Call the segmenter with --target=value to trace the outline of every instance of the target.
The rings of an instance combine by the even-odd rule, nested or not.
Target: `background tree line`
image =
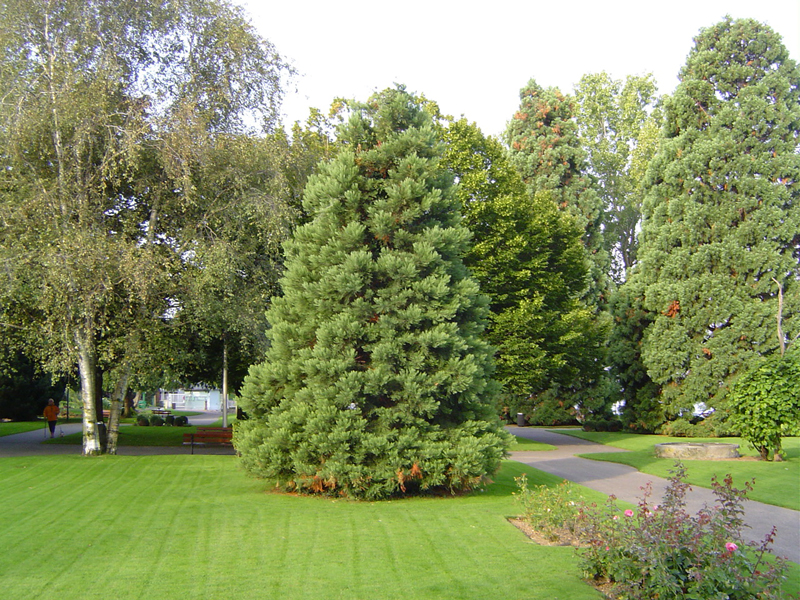
[[[19,0],[0,7],[0,37],[6,57],[0,67],[0,201],[3,207],[0,234],[2,337],[5,381],[37,364],[38,372],[79,376],[83,395],[86,453],[113,452],[115,425],[127,390],[201,381],[238,389],[249,366],[261,362],[268,347],[266,310],[281,293],[285,240],[314,217],[302,203],[306,180],[349,143],[353,101],[336,102],[328,114],[316,111],[286,132],[277,113],[291,69],[273,46],[254,32],[241,11],[219,1],[101,3]],[[472,238],[462,259],[489,299],[485,336],[495,349],[496,377],[503,391],[492,399],[499,414],[523,412],[532,424],[578,423],[643,431],[689,432],[698,408],[717,410],[704,427],[725,432],[728,391],[739,376],[788,345],[798,329],[798,129],[798,68],[772,30],[753,21],[728,19],[699,33],[673,97],[659,96],[652,76],[631,76],[620,82],[603,73],[584,75],[572,95],[528,81],[502,141],[483,135],[474,123],[441,115],[433,101],[418,99],[441,143],[440,165],[455,179],[459,213]],[[102,388],[113,398],[108,440],[96,428]],[[7,415],[21,404],[18,391],[3,391]],[[775,334],[780,289],[782,337]]]

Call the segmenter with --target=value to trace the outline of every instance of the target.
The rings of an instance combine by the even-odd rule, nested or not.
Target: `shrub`
[[[573,484],[566,480],[557,486],[538,485],[533,489],[528,488],[527,475],[523,475],[515,479],[519,490],[513,495],[523,508],[523,519],[532,527],[552,541],[558,540],[565,530],[574,535],[577,533],[576,529],[577,519],[584,502]]]
[[[172,415],[169,415],[164,418],[165,425],[172,426],[174,426],[176,417]]]
[[[781,558],[771,563],[764,562],[775,534],[775,528],[761,544],[743,541],[742,504],[753,483],[748,482],[743,490],[734,488],[730,474],[721,483],[714,477],[712,487],[717,500],[713,508],[706,507],[693,517],[685,512],[685,495],[688,489],[683,466],[677,462],[660,507],[650,503],[651,489],[647,485],[637,510],[619,510],[612,495],[604,509],[585,508],[578,520],[589,546],[580,552],[583,566],[589,576],[597,580],[607,580],[615,584],[614,596],[632,600],[658,598],[662,600],[690,598],[700,600],[723,598],[741,600],[753,598],[776,599],[780,597],[780,584],[785,564]]]
[[[136,423],[140,426],[148,426],[150,425],[150,421],[147,415],[138,415]]]
[[[586,420],[583,425],[583,430],[589,432],[595,431],[598,432],[618,432],[622,430],[623,425],[621,421],[613,418],[609,419],[600,417],[601,418],[591,418]]]
[[[782,356],[775,354],[762,361],[738,380],[734,385],[731,392],[729,402],[732,423],[753,448],[757,450],[763,460],[768,460],[771,449],[778,458],[781,452],[781,436],[800,435],[800,391],[796,383],[800,378],[800,351],[791,351]]]
[[[187,417],[183,415],[179,415],[179,416],[174,417],[174,426],[181,427],[188,425],[188,417]]]
[[[164,422],[163,418],[157,415],[151,415],[149,419],[150,423],[150,425],[155,426],[163,426]]]
[[[696,434],[695,426],[686,419],[680,418],[673,421],[666,422],[660,429],[659,433],[663,435],[677,437],[696,437],[695,432]]]

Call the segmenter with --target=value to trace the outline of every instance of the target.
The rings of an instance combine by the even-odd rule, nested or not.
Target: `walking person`
[[[43,414],[48,423],[50,431],[50,437],[53,438],[55,437],[55,432],[58,416],[60,411],[59,407],[55,403],[52,398],[48,400],[48,404],[45,408]]]

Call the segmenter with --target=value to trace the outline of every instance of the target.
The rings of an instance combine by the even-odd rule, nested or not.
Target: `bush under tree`
[[[782,356],[777,353],[765,359],[740,378],[733,386],[728,403],[731,414],[732,424],[754,449],[758,451],[762,460],[768,460],[771,451],[776,459],[781,457],[782,446],[781,437],[800,435],[800,389],[797,384],[800,380],[800,351],[793,350]]]
[[[338,134],[343,150],[308,181],[303,207],[312,218],[285,244],[286,270],[281,282],[283,296],[274,298],[268,312],[270,347],[265,362],[252,368],[241,392],[241,404],[251,418],[238,426],[233,440],[247,470],[286,489],[376,498],[442,488],[457,491],[472,489],[496,470],[510,443],[494,411],[498,387],[493,378],[492,350],[482,338],[489,303],[463,265],[470,232],[462,225],[451,174],[438,165],[443,148],[436,130],[417,100],[401,87],[376,94],[366,104],[350,104],[351,115]]]

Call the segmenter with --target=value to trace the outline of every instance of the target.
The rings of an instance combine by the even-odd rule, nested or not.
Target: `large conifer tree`
[[[281,283],[283,292],[268,311],[271,347],[263,364],[253,367],[243,389],[242,405],[252,418],[237,432],[236,443],[246,469],[290,489],[374,498],[434,488],[469,489],[495,470],[506,451],[507,439],[494,412],[496,391],[490,347],[482,339],[488,304],[462,262],[470,234],[462,225],[450,174],[437,164],[442,147],[430,119],[415,99],[400,87],[377,94],[366,103],[351,105],[352,116],[339,133],[344,149],[308,181],[303,206],[312,217],[286,245],[286,271]]]
[[[681,73],[681,82],[666,107],[665,139],[649,170],[649,190],[643,206],[644,222],[639,256],[645,307],[654,318],[645,335],[643,360],[653,380],[663,386],[663,399],[669,418],[692,411],[697,402],[715,406],[727,393],[728,384],[754,357],[771,353],[780,345],[774,331],[779,281],[786,289],[786,320],[799,318],[798,267],[800,240],[800,157],[797,150],[800,125],[800,71],[773,30],[754,21],[728,19],[701,31]]]

